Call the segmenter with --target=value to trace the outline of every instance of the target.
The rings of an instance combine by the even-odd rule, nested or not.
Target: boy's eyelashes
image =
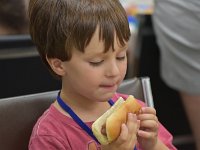
[[[120,61],[125,60],[126,56],[125,54],[125,56],[117,57],[117,60],[122,60]]]
[[[102,63],[103,63],[104,60],[100,60],[102,61],[93,61],[89,62],[90,64],[90,65],[94,66],[98,66]]]
[[[94,66],[98,66],[102,64],[104,62],[103,58],[102,60],[96,61],[92,61],[88,62],[90,63],[90,65]],[[115,58],[119,61],[124,61],[126,59],[126,55],[123,56],[117,57]]]

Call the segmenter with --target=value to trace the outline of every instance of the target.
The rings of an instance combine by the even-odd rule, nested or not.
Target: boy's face
[[[104,42],[99,40],[99,33],[97,29],[92,38],[89,44],[86,48],[84,53],[77,50],[73,50],[72,57],[71,61],[63,62],[64,68],[66,72],[62,79],[63,79],[63,90],[67,92],[70,96],[68,97],[74,98],[85,99],[90,100],[103,101],[107,100],[113,96],[122,80],[123,80],[126,73],[127,67],[127,59],[126,55],[127,49],[127,44],[123,47],[119,45],[115,37],[114,47],[115,51],[113,51],[111,47],[108,52],[104,53]]]

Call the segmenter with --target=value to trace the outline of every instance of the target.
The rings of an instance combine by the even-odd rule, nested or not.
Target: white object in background
[[[147,106],[152,107],[154,107],[154,105],[152,93],[150,82],[150,78],[148,77],[143,77],[141,81],[143,86],[141,87],[143,87],[144,97],[145,102]]]

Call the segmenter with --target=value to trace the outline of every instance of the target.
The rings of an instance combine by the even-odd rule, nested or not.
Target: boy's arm
[[[173,137],[169,131],[160,123],[159,124],[158,137],[159,141],[168,147],[168,149],[173,150],[177,150],[177,148],[173,145],[172,140],[173,142]]]
[[[172,143],[172,135],[160,124],[156,115],[156,111],[154,108],[150,107],[143,107],[138,115],[138,119],[140,120],[140,128],[138,132],[138,142],[140,147],[144,150],[164,150],[168,149],[172,150],[176,150]]]
[[[151,150],[170,150],[163,142],[158,139],[157,143],[153,149]],[[172,149],[171,148],[171,150],[172,150]],[[175,150],[175,149],[174,148],[174,150]]]

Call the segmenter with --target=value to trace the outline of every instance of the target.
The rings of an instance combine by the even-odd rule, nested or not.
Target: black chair
[[[52,91],[50,92],[46,92],[28,95],[19,96],[15,97],[0,99],[0,149],[3,150],[27,150],[28,148],[28,144],[32,129],[38,118],[50,105],[56,98],[58,91]],[[133,79],[125,80],[121,85],[118,90],[118,92],[122,92],[122,93],[134,95],[135,97],[139,99],[144,100],[145,95],[143,91],[145,90],[143,80],[149,79],[147,78],[135,78]]]
[[[20,35],[0,35],[0,49],[10,49],[15,48],[13,49],[25,47],[28,48],[26,47],[30,47],[34,46],[34,45],[31,39],[30,35],[26,34],[22,35],[24,34]]]
[[[17,96],[43,92],[48,91],[52,91],[60,88],[60,82],[52,77],[48,70],[45,67],[41,60],[34,44],[32,43],[30,35],[0,35],[0,67],[1,71],[0,76],[0,84],[1,82],[0,91],[0,98],[4,98]],[[38,85],[42,78],[43,80],[42,84]]]

